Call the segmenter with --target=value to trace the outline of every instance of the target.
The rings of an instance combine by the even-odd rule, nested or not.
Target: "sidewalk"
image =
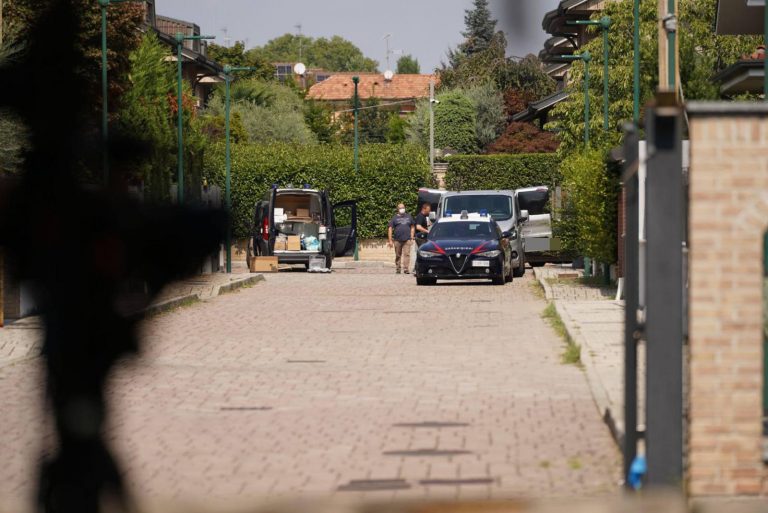
[[[582,272],[554,265],[535,269],[536,277],[544,288],[547,299],[552,301],[573,341],[581,347],[581,361],[595,402],[617,444],[621,444],[625,433],[624,422],[624,302],[615,300],[615,289],[595,287],[579,283],[575,278]],[[638,356],[638,392],[639,412],[644,411],[644,384],[642,380],[645,358],[641,345]],[[645,419],[638,417],[638,423],[643,424]]]
[[[238,266],[235,262],[232,274],[218,273],[198,276],[177,282],[165,288],[145,311],[145,315],[156,315],[195,301],[205,301],[242,287],[250,286],[264,279],[262,274],[248,274],[244,263]],[[42,342],[43,326],[39,316],[20,319],[0,329],[0,367],[37,357],[39,355]]]

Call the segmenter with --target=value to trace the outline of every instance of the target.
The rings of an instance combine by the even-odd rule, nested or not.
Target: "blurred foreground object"
[[[43,352],[46,360],[47,392],[57,434],[58,452],[45,458],[40,476],[39,511],[95,513],[112,504],[117,512],[131,509],[119,469],[102,437],[108,410],[103,391],[115,360],[139,350],[136,326],[141,311],[167,282],[195,273],[204,257],[216,250],[224,234],[226,218],[223,212],[142,205],[128,197],[119,165],[115,166],[109,191],[85,186],[77,180],[91,153],[99,151],[83,80],[82,56],[74,49],[82,14],[73,0],[52,0],[44,5],[24,50],[3,61],[0,76],[0,105],[16,111],[30,129],[32,148],[25,157],[22,178],[0,186],[0,239],[19,279],[31,282],[46,328]],[[129,155],[132,161],[151,150],[129,141],[121,141],[109,148],[115,162]],[[56,94],[51,94],[50,79],[56,77]]]

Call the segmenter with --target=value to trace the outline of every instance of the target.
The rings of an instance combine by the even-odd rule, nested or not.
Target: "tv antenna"
[[[224,46],[229,47],[229,44],[231,40],[232,39],[228,37],[228,29],[226,26],[221,29],[224,35],[223,40]]]
[[[393,73],[391,66],[391,55],[401,55],[404,53],[402,49],[390,49],[390,39],[393,34],[387,33],[383,38],[386,42],[386,69],[385,71]]]
[[[302,31],[303,27],[301,23],[299,23],[293,26],[296,28],[299,42],[299,62],[303,61],[302,60],[303,40],[303,35]]]

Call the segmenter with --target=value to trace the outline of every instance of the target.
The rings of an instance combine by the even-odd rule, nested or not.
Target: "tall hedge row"
[[[404,202],[410,211],[417,209],[417,192],[419,187],[428,186],[432,183],[427,156],[423,150],[415,146],[376,144],[360,146],[360,172],[354,172],[353,148],[333,145],[321,145],[301,146],[286,144],[254,145],[249,144],[232,145],[232,195],[235,237],[247,237],[252,222],[254,205],[268,192],[272,184],[301,186],[307,184],[319,189],[328,189],[333,203],[354,199],[358,200],[358,234],[364,238],[385,236],[388,222],[399,202]],[[205,168],[209,182],[224,188],[225,176],[225,148],[220,144],[211,147],[205,154]]]
[[[540,185],[553,185],[561,183],[560,160],[556,154],[513,154],[509,155],[456,155],[448,158],[448,168],[445,179],[448,190],[514,189]]]

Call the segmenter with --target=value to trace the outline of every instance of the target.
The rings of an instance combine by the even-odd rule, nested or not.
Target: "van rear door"
[[[354,251],[357,234],[357,210],[356,201],[345,201],[333,205],[333,217],[335,225],[335,230],[333,244],[334,256],[339,257],[351,255]]]
[[[529,216],[529,220],[522,226],[522,235],[526,238],[552,238],[552,228],[551,215],[549,212],[549,189],[545,186],[541,186],[516,190],[520,210],[528,210]]]

